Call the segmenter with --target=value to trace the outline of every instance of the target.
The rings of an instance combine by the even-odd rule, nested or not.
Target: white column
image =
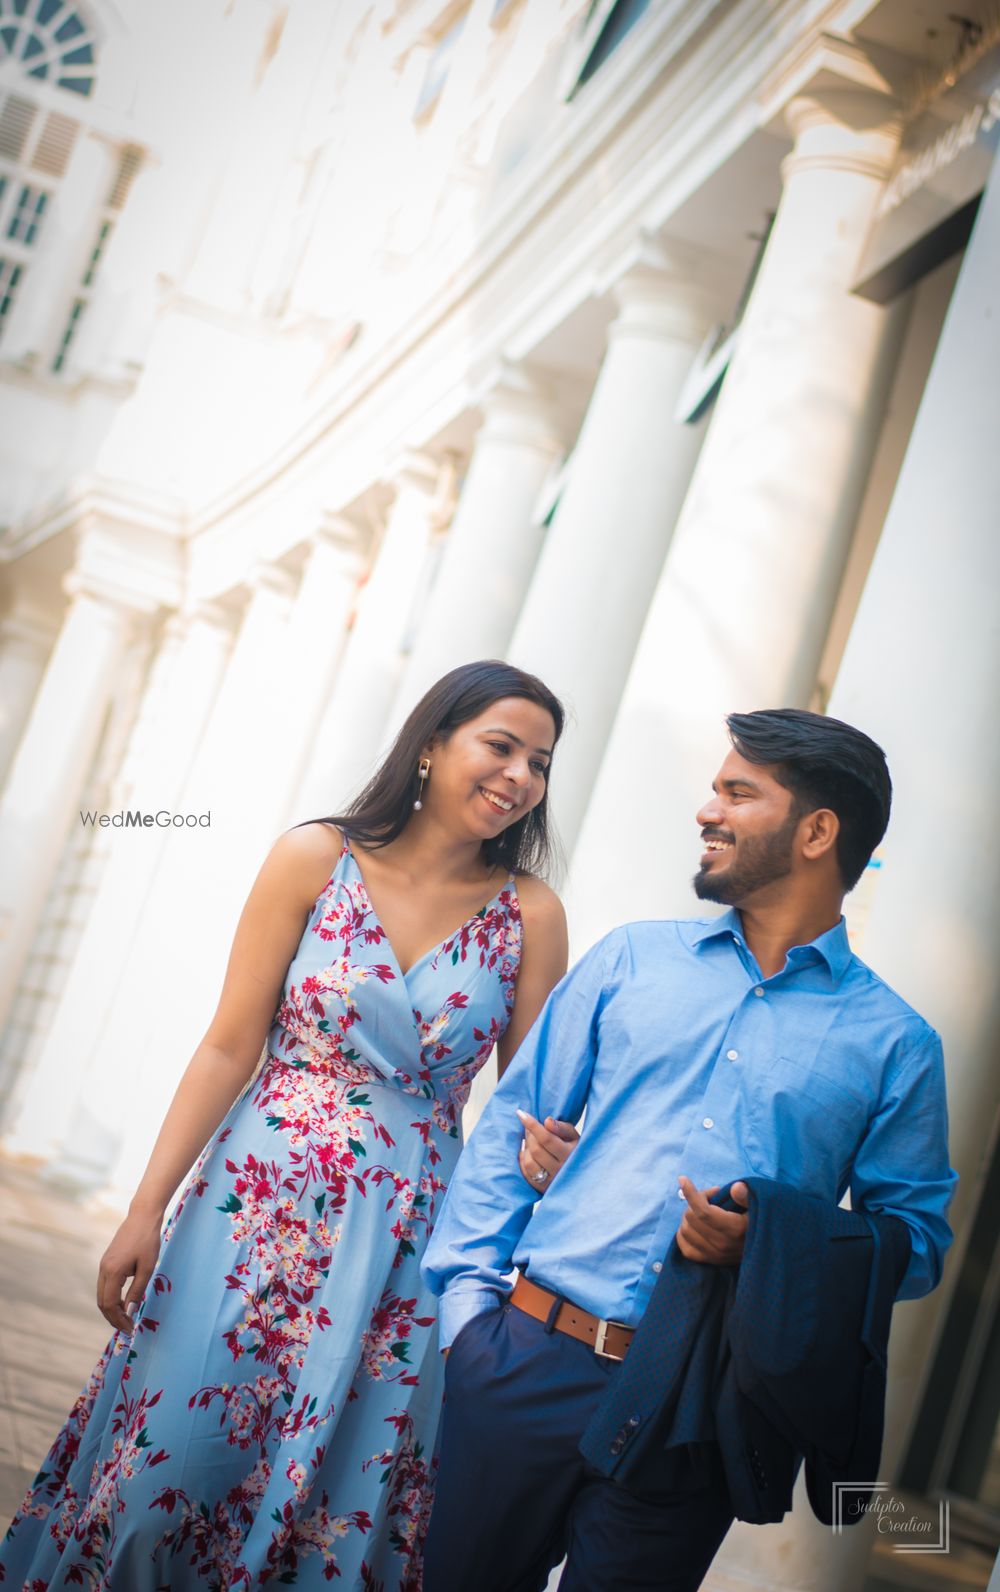
[[[612,925],[629,918],[690,913],[698,847],[694,816],[727,746],[723,720],[727,711],[808,704],[881,420],[881,407],[898,348],[896,315],[849,293],[855,262],[898,139],[885,100],[864,91],[796,98],[787,113],[796,144],[783,165],[784,187],[772,234],[632,668],[573,861],[571,887],[576,943],[582,948]],[[622,825],[644,837],[633,866],[607,868],[608,848]]]
[[[663,251],[647,243],[614,288],[620,311],[609,332],[609,344],[571,462],[567,486],[545,544],[507,654],[514,663],[540,675],[565,701],[572,714],[553,774],[552,798],[559,837],[568,850],[575,839],[649,602],[690,477],[701,439],[699,430],[674,421],[675,405],[708,321],[699,287],[680,276]]]
[[[271,786],[270,817],[274,830],[320,814],[304,810],[301,800],[304,772],[315,756],[321,721],[334,692],[348,636],[347,622],[357,594],[362,571],[358,530],[349,520],[331,514],[311,537],[309,554],[289,622],[283,724],[284,757]]]
[[[8,1116],[7,1148],[14,1153],[47,1156],[60,1144],[81,1100],[92,1100],[101,1086],[93,1075],[150,890],[165,849],[169,831],[155,827],[115,831],[87,924],[38,1061],[30,1076],[20,1080]],[[168,620],[126,756],[121,799],[125,807],[145,813],[174,810],[186,776],[191,767],[228,659],[232,636],[223,611],[212,604],[197,604]],[[102,1098],[97,1105],[98,1116],[106,1104]]]
[[[1000,758],[995,728],[1000,649],[996,596],[1000,588],[1000,540],[997,535],[1000,471],[996,421],[996,376],[1000,361],[1000,162],[995,162],[952,298],[896,488],[831,698],[829,712],[870,732],[885,748],[894,782],[893,816],[870,889],[859,953],[942,1033],[946,1061],[951,1162],[961,1177],[952,1212],[956,1248],[938,1293],[896,1309],[889,1359],[890,1379],[881,1480],[893,1482],[916,1415],[940,1317],[949,1300],[978,1196],[997,1106],[997,1055],[1000,1048],[1000,856],[995,837]],[[816,1582],[826,1592],[863,1581],[863,1555],[854,1576]],[[801,1552],[797,1531],[784,1552]]]
[[[29,718],[34,697],[42,678],[58,629],[48,618],[29,605],[20,602],[0,623],[0,787],[12,763],[20,738]]]
[[[225,673],[174,808],[178,814],[210,817],[208,824],[162,829],[153,877],[121,965],[119,984],[96,1047],[87,1090],[70,1121],[55,1174],[75,1187],[98,1187],[112,1180],[119,1155],[124,1159],[124,1183],[136,1182],[171,1094],[215,1008],[237,919],[267,844],[260,844],[260,812],[268,808],[268,781],[283,752],[280,725],[281,656],[286,643],[292,581],[281,569],[258,565],[246,580],[251,594]]]
[[[0,801],[0,1026],[6,1019],[70,824],[80,821],[77,809],[80,790],[95,752],[115,678],[130,638],[134,614],[124,601],[74,571],[63,582],[71,602],[34,702]]]
[[[504,656],[539,555],[544,530],[533,518],[541,490],[561,449],[548,392],[525,368],[507,364],[482,401],[483,423],[478,433],[455,517],[448,534],[440,566],[391,718],[397,726],[423,694],[441,675],[459,664],[481,658]]]
[[[329,703],[316,734],[315,753],[304,775],[297,808],[308,816],[320,816],[347,802],[374,768],[400,678],[402,662],[401,647],[434,522],[439,471],[435,460],[423,455],[408,454],[394,474],[396,494],[372,569],[359,598],[355,618]]]
[[[895,787],[892,818],[876,875],[866,882],[866,912],[859,954],[942,1032],[948,1081],[951,1161],[962,1177],[952,1213],[959,1255],[979,1189],[978,1179],[995,1117],[1000,1005],[995,969],[1000,945],[1000,860],[992,840],[996,786],[1000,771],[994,728],[1000,645],[995,596],[1000,578],[995,504],[1000,500],[1000,462],[995,435],[995,374],[1000,356],[1000,291],[996,269],[1000,240],[1000,167],[995,166],[955,288],[900,474],[828,709],[873,735],[886,750]],[[784,1592],[790,1588],[830,1592],[862,1586],[873,1535],[866,1525],[837,1538],[814,1520],[800,1485],[794,1513],[779,1526],[734,1529],[705,1584],[705,1592]],[[938,1322],[958,1270],[951,1264],[936,1295],[896,1307],[890,1350],[885,1442],[877,1479],[892,1485],[919,1403]]]

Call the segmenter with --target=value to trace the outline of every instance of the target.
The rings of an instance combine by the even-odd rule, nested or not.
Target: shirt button
[[[738,1051],[734,1049],[727,1050],[727,1057],[732,1063],[738,1059]]]
[[[703,1127],[706,1129],[711,1129],[714,1125],[714,1120],[708,1116],[703,1119]]]
[[[662,1270],[662,1262],[658,1261],[652,1263],[652,1269],[654,1273],[659,1274]]]
[[[754,990],[754,995],[758,997],[762,997],[764,995],[764,991],[762,987],[758,986]]]

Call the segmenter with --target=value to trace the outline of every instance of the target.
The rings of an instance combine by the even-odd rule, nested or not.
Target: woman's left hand
[[[544,1193],[572,1153],[580,1136],[573,1124],[547,1116],[543,1124],[522,1109],[517,1114],[524,1129],[524,1137],[519,1154],[519,1167],[522,1174],[536,1192]]]

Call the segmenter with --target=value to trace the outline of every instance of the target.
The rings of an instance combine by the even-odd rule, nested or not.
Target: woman
[[[453,670],[415,707],[383,765],[346,815],[302,824],[279,838],[260,871],[238,925],[218,1009],[176,1092],[138,1191],[100,1266],[99,1305],[117,1331],[35,1481],[0,1554],[0,1580],[35,1592],[75,1585],[126,1592],[264,1586],[419,1589],[421,1544],[430,1505],[442,1378],[431,1297],[418,1277],[422,1250],[459,1150],[458,1118],[474,1076],[496,1045],[503,1068],[566,966],[565,916],[556,896],[531,870],[547,858],[547,773],[562,726],[562,707],[540,681],[504,663],[484,662]],[[573,1129],[531,1122],[521,1168],[541,1190],[568,1152]],[[177,1186],[207,1139],[161,1240],[162,1218]],[[264,1066],[247,1088],[265,1040]]]

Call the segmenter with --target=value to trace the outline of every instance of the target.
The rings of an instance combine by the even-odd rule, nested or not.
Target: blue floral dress
[[[521,919],[513,876],[480,912],[403,974],[373,909],[352,852],[347,844],[315,904],[288,972],[260,1073],[231,1110],[195,1167],[171,1218],[131,1339],[115,1334],[58,1437],[0,1549],[0,1583],[23,1592],[78,1586],[132,1592],[177,1588],[221,1592],[279,1586],[419,1590],[421,1549],[432,1497],[442,1380],[433,1301],[419,1278],[420,1257],[460,1147],[458,1119],[472,1080],[509,1022],[520,955]]]

